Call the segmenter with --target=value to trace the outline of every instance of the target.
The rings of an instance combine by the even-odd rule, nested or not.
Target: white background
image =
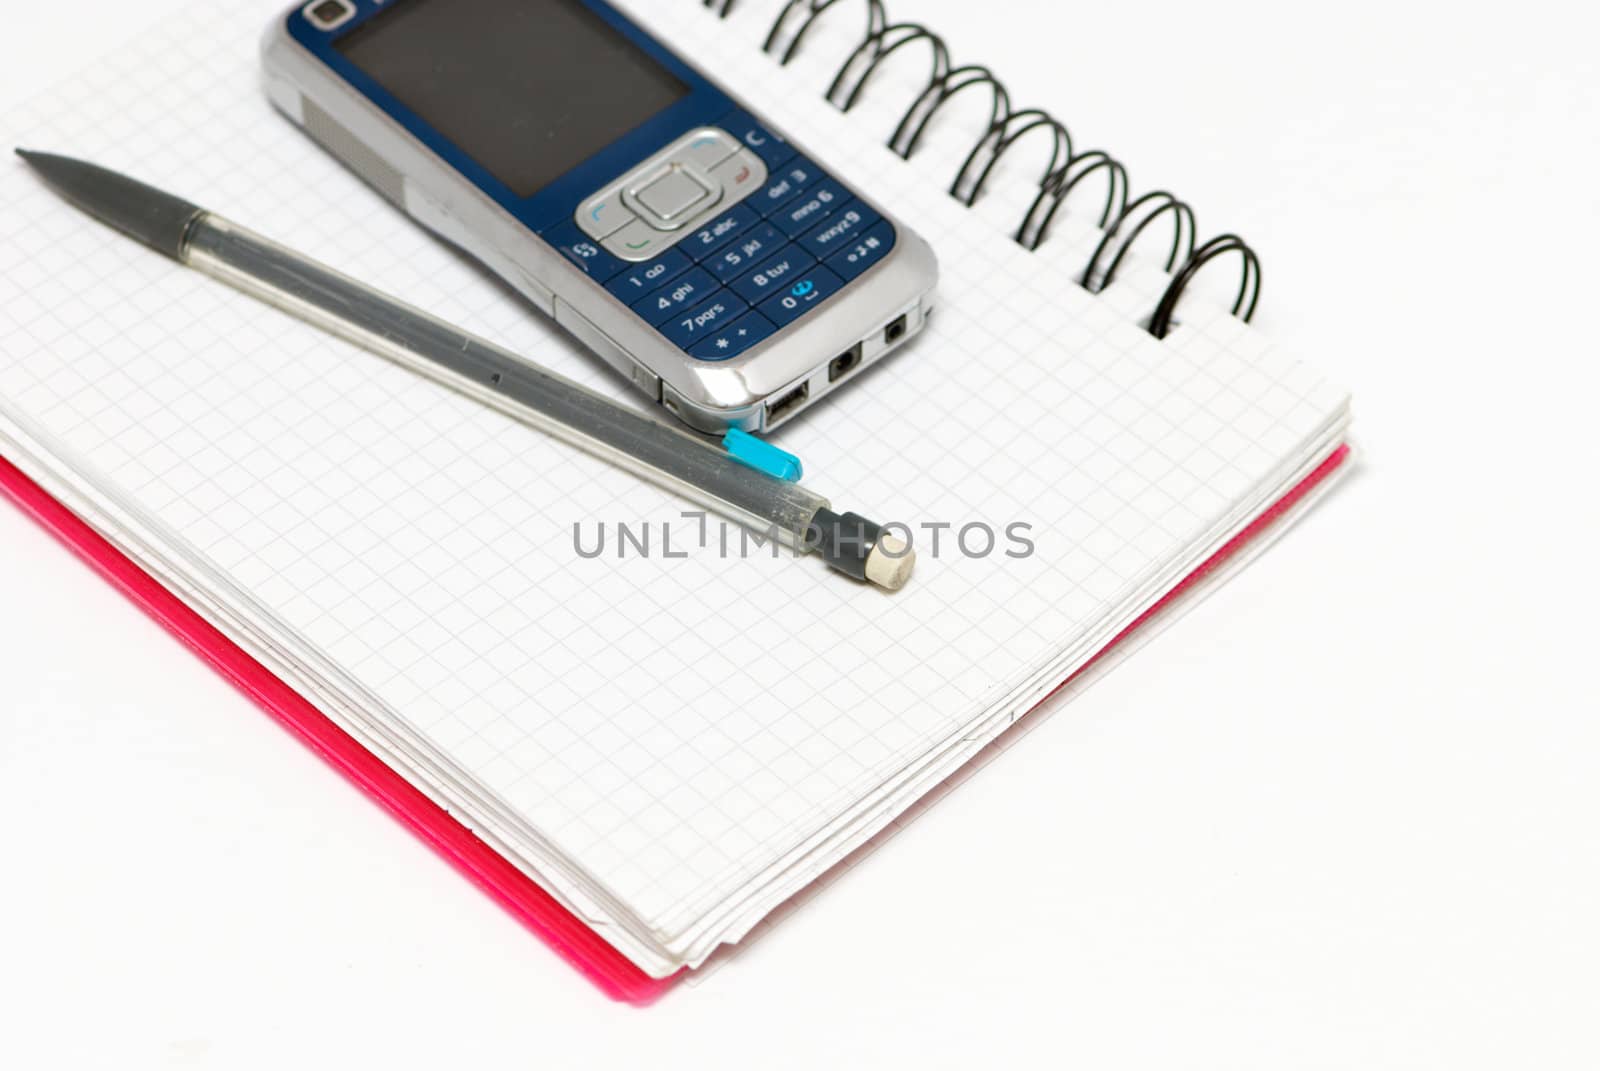
[[[1356,391],[1360,470],[1266,556],[805,906],[710,975],[643,1010],[613,1004],[14,509],[0,514],[0,1066],[282,1066],[353,1061],[432,1067],[1050,1065],[1094,1068],[1593,1067],[1600,1061],[1600,707],[1591,675],[1597,527],[1595,421],[1600,350],[1593,337],[1600,115],[1594,15],[1550,5],[1295,5],[1237,0],[1100,5],[891,0],[890,12],[946,32],[959,62],[991,63],[1020,102],[1059,110],[1081,146],[1106,145],[1130,165],[1135,188],[1173,187],[1199,207],[1202,231],[1240,230],[1263,255],[1267,282],[1259,324]],[[145,26],[140,3],[7,4],[0,100],[30,91]]]

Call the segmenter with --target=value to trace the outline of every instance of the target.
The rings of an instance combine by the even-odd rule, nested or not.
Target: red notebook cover
[[[540,937],[606,993],[616,999],[647,1004],[673,985],[679,974],[662,980],[649,977],[526,876],[366,749],[154,579],[8,461],[0,457],[0,490],[153,618],[411,830]],[[1095,655],[1096,659],[1249,543],[1345,462],[1350,448],[1344,445]]]

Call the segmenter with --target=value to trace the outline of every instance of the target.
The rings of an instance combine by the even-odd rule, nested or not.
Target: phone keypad
[[[549,242],[680,349],[698,360],[719,361],[735,357],[811,312],[885,257],[895,245],[895,228],[817,166],[748,115],[735,112],[717,127],[698,130],[582,204],[572,219],[542,232]]]
[[[843,280],[825,266],[815,265],[798,273],[798,280],[756,305],[757,311],[781,327],[786,326],[840,290],[844,284]]]
[[[805,269],[816,263],[817,259],[796,245],[789,245],[776,255],[766,258],[754,270],[733,279],[730,284],[737,294],[755,306],[793,283]]]
[[[607,290],[620,299],[631,304],[635,300],[653,291],[689,269],[694,264],[687,254],[677,249],[670,249],[659,258],[646,264],[630,266],[619,275],[605,283]]]
[[[689,307],[710,296],[718,290],[718,283],[704,268],[695,266],[685,274],[674,279],[632,304],[632,309],[654,326],[658,326]]]
[[[751,269],[758,260],[771,256],[787,244],[789,239],[769,224],[763,223],[742,233],[725,249],[703,261],[714,274],[726,282]]]

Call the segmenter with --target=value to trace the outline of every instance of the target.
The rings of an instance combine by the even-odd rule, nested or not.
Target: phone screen
[[[394,0],[392,7],[338,40],[335,47],[351,62],[442,135],[474,159],[518,197],[528,197],[688,94],[689,88],[578,0]]]

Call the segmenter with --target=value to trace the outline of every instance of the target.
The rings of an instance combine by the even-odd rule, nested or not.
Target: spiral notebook
[[[804,458],[818,490],[842,491],[912,525],[947,525],[944,554],[924,550],[914,582],[894,596],[844,582],[813,559],[692,552],[683,558],[575,554],[573,527],[617,522],[674,526],[677,546],[693,545],[695,521],[672,496],[104,232],[56,201],[17,165],[0,172],[0,479],[20,503],[615,994],[639,998],[728,945],[895,820],[1182,587],[1341,470],[1348,396],[1249,328],[1260,266],[1239,240],[1197,241],[1194,213],[1176,197],[1131,193],[1121,164],[1077,146],[1054,117],[1013,103],[986,69],[956,63],[943,41],[870,5],[865,40],[858,5],[626,0],[618,6],[686,53],[706,57],[724,82],[931,240],[943,263],[938,312],[924,338],[783,430],[777,441]],[[185,33],[139,40],[8,114],[10,139],[95,160],[172,189],[622,400],[628,388],[485,273],[400,215],[270,110],[256,84],[255,46],[277,0],[229,0],[187,12]],[[1026,522],[1031,554],[980,553],[955,537],[969,524],[1001,530]]]

